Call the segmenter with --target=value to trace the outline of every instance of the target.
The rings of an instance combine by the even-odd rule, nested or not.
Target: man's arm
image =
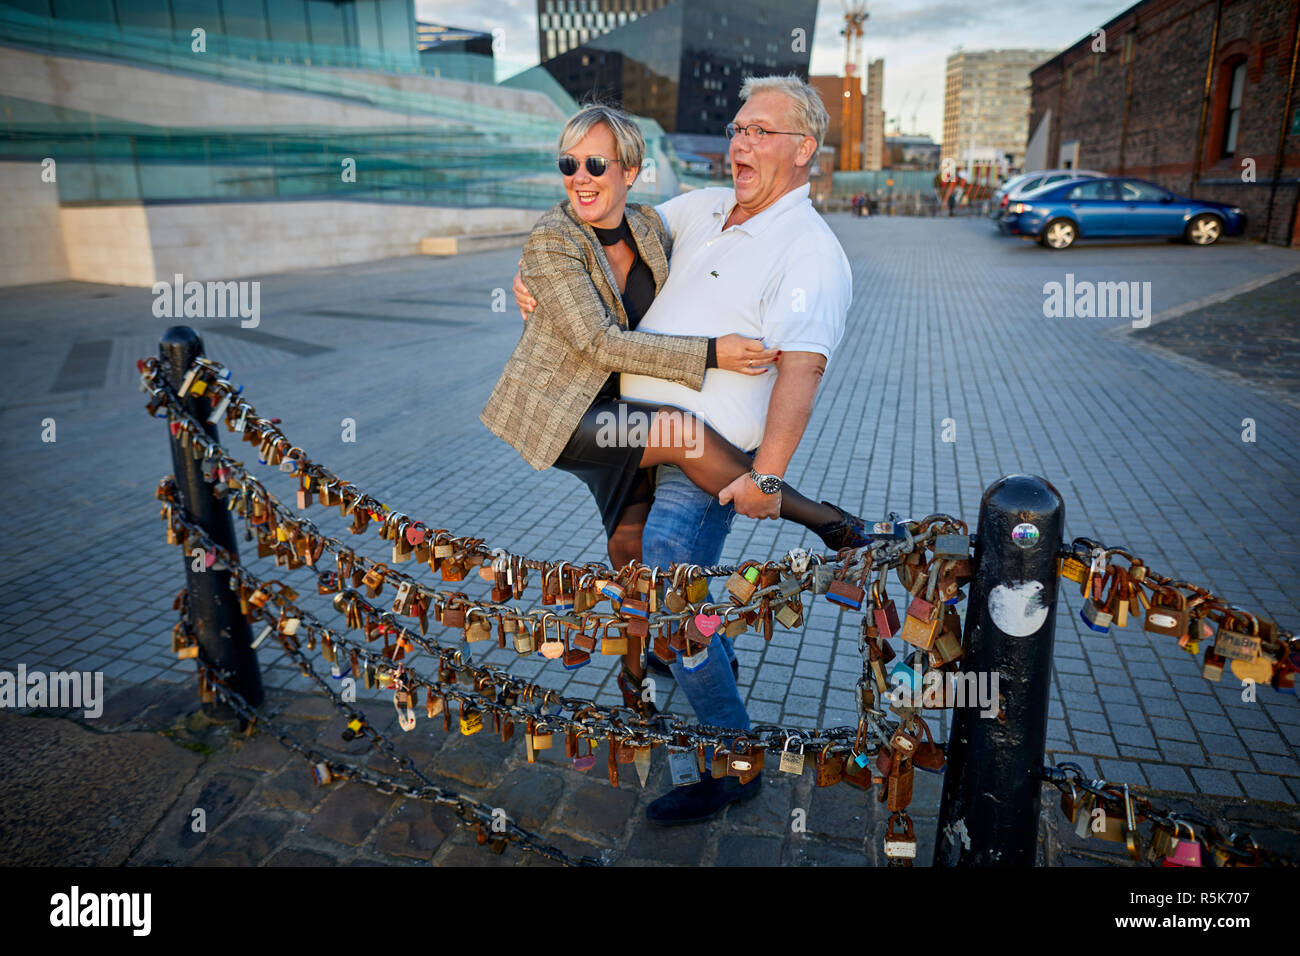
[[[826,357],[816,352],[789,351],[783,352],[778,362],[779,374],[771,394],[763,439],[754,459],[754,470],[760,474],[773,474],[783,477],[810,419],[816,395],[826,364]],[[734,501],[737,512],[752,518],[779,518],[781,494],[765,495],[747,475],[742,475],[720,492],[719,502]]]

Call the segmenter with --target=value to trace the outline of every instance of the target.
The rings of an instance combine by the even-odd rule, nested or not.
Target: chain
[[[1159,574],[1125,547],[1106,547],[1091,538],[1078,537],[1059,552],[1059,576],[1080,584],[1086,599],[1083,619],[1090,629],[1104,634],[1113,626],[1126,626],[1128,611],[1146,609],[1144,629],[1176,638],[1181,649],[1194,656],[1200,653],[1200,641],[1213,640],[1205,653],[1204,678],[1218,681],[1228,660],[1247,668],[1246,675],[1257,682],[1271,680],[1280,687],[1293,687],[1294,675],[1300,666],[1300,642],[1293,632],[1279,628],[1275,621],[1233,605],[1203,587]],[[1117,554],[1128,562],[1128,568],[1110,562]],[[1217,633],[1210,628],[1209,622],[1218,623]],[[1153,598],[1149,600],[1143,588],[1151,590]]]
[[[1267,866],[1300,867],[1299,861],[1273,853],[1258,845],[1249,834],[1230,834],[1226,837],[1210,823],[1194,814],[1158,807],[1145,798],[1132,794],[1127,784],[1117,784],[1101,779],[1088,780],[1078,763],[1064,762],[1053,767],[1045,766],[1041,772],[1042,779],[1056,788],[1063,796],[1062,811],[1068,818],[1085,815],[1078,823],[1084,835],[1095,827],[1089,815],[1099,804],[1107,815],[1112,814],[1123,822],[1122,838],[1128,842],[1130,855],[1136,862],[1143,858],[1142,841],[1135,825],[1149,820],[1152,825],[1151,835],[1146,841],[1145,857],[1152,861],[1170,856],[1181,841],[1190,840],[1209,852],[1218,866]],[[1194,854],[1195,863],[1170,865],[1199,865],[1200,851]]]
[[[322,754],[297,739],[290,730],[279,725],[253,707],[200,655],[200,671],[214,695],[231,707],[249,726],[259,724],[274,734],[283,746],[303,756],[318,772],[324,767],[326,773],[317,777],[324,784],[336,779],[350,779],[365,783],[384,793],[427,801],[454,809],[461,825],[476,832],[480,844],[488,844],[499,854],[507,843],[514,843],[527,852],[533,852],[568,866],[604,866],[603,860],[588,856],[573,858],[517,824],[500,810],[438,786],[419,770],[408,756],[398,753],[390,740],[374,727],[317,673],[312,663],[294,643],[284,643],[285,650],[298,664],[302,672],[317,685],[358,732],[367,736],[403,771],[415,777],[421,785],[414,786]],[[494,834],[487,838],[488,829]]]
[[[648,719],[627,708],[616,706],[607,708],[585,698],[564,697],[543,686],[518,678],[494,665],[475,665],[460,648],[443,646],[394,622],[391,612],[380,611],[357,598],[367,611],[388,622],[388,630],[375,636],[384,636],[388,655],[376,655],[371,648],[325,626],[318,618],[292,604],[292,597],[269,589],[267,604],[279,607],[285,613],[277,620],[261,608],[249,606],[250,618],[267,623],[287,652],[296,656],[299,643],[296,634],[306,631],[312,644],[317,638],[387,674],[390,680],[397,676],[399,663],[405,668],[404,647],[418,648],[439,661],[440,674],[454,674],[454,680],[432,680],[406,667],[402,680],[424,688],[430,696],[518,723],[532,723],[539,731],[573,733],[592,738],[610,738],[641,746],[730,748],[732,738],[740,736],[767,751],[780,752],[792,741],[807,747],[830,746],[833,750],[852,749],[860,728],[848,727],[809,730],[761,724],[749,730],[689,725],[684,717],[666,712]],[[185,518],[174,515],[170,519],[231,567],[232,582],[261,591],[266,586],[200,529]],[[883,710],[871,710],[867,736],[877,744],[887,743],[894,729]],[[299,621],[291,635],[283,623],[289,619]],[[396,635],[398,644],[390,648],[386,638]],[[561,718],[559,713],[568,711],[573,717]]]

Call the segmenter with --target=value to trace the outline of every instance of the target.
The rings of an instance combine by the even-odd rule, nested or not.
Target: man
[[[741,88],[742,106],[728,130],[734,188],[705,188],[674,197],[657,207],[674,241],[669,276],[638,328],[642,331],[719,335],[731,332],[762,338],[768,348],[781,349],[777,376],[747,376],[710,369],[699,393],[660,379],[622,374],[623,398],[680,406],[702,417],[734,445],[753,453],[753,470],[713,497],[697,487],[675,466],[658,469],[654,502],[642,536],[642,559],[648,565],[666,567],[673,563],[716,564],[736,512],[757,519],[779,517],[782,479],[806,427],[826,363],[841,339],[852,292],[851,271],[840,245],[810,202],[809,175],[830,121],[816,90],[796,76],[748,78]],[[751,724],[736,685],[735,656],[729,640],[718,635],[700,666],[687,672],[679,656],[670,667],[702,724],[748,730]],[[761,776],[742,787],[733,776],[717,780],[705,775],[698,784],[674,789],[648,806],[646,815],[653,824],[674,825],[709,819],[728,804],[758,795]],[[536,305],[516,276],[515,294],[525,312]]]

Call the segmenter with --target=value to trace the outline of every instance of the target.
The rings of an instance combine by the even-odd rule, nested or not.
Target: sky
[[[888,131],[895,129],[895,119],[900,118],[902,131],[941,137],[945,61],[954,50],[1023,49],[1065,49],[1132,5],[1135,0],[868,0],[863,42],[864,57],[885,59],[884,100]],[[487,31],[502,29],[501,50],[497,55],[498,80],[538,63],[536,0],[415,0],[418,19]],[[820,0],[811,49],[811,73],[842,75],[844,52],[839,30],[843,14],[842,0]]]

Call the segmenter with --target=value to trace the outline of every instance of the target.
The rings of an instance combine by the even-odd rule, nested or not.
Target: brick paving
[[[1235,604],[1264,609],[1292,630],[1299,622],[1300,519],[1295,484],[1300,427],[1294,408],[1243,364],[1232,378],[1136,344],[1125,319],[1044,318],[1045,282],[1149,280],[1157,313],[1300,266],[1297,251],[1235,242],[1206,250],[1165,243],[1097,245],[1056,253],[991,233],[986,221],[829,217],[852,263],[856,290],[847,333],[789,476],[801,489],[871,516],[949,511],[975,523],[981,491],[1005,472],[1039,473],[1053,482],[1066,500],[1066,532],[1128,545],[1156,568],[1206,585]],[[427,521],[540,557],[603,558],[600,523],[584,487],[562,472],[534,472],[476,419],[519,330],[517,314],[492,310],[508,287],[516,256],[508,250],[445,260],[416,258],[263,277],[261,327],[246,331],[230,320],[190,319],[262,414],[274,415],[311,456],[385,502]],[[151,491],[171,466],[162,428],[145,416],[133,367],[169,322],[152,316],[150,291],[67,283],[2,290],[0,408],[6,528],[0,597],[0,669],[97,669],[142,700],[186,688],[194,669],[169,655],[170,599],[182,582],[182,560],[164,541]],[[1059,611],[1048,740],[1050,754],[1112,777],[1202,802],[1228,798],[1295,818],[1300,795],[1300,711],[1295,698],[1261,687],[1258,702],[1242,703],[1239,687],[1202,681],[1198,661],[1136,628],[1098,636],[1078,621],[1079,597],[1066,588]],[[768,775],[763,798],[681,838],[644,829],[640,815],[665,772],[657,760],[648,790],[627,779],[614,797],[607,785],[553,765],[523,769],[521,743],[501,750],[441,733],[428,735],[429,764],[466,792],[505,796],[583,852],[609,845],[623,862],[879,862],[875,795]],[[262,742],[223,742],[192,777],[193,798],[238,808],[202,847],[170,847],[160,826],[132,858],[293,862],[484,858],[436,818],[393,800],[380,808],[353,783],[316,791],[305,767],[224,765]],[[852,692],[859,669],[854,622],[817,600],[803,632],[740,639],[741,687],[753,719],[800,726],[854,723]],[[494,649],[481,657],[568,693],[616,703],[613,660],[572,673]],[[723,560],[773,554],[816,541],[795,526],[738,519]],[[259,653],[272,702],[291,709],[307,682],[268,645]],[[334,509],[309,512],[322,529],[384,561],[384,544],[371,534],[352,540]],[[929,838],[940,779],[918,774],[917,834]],[[689,715],[689,705],[670,680],[659,683],[660,706]],[[790,834],[786,809],[810,808],[808,834]],[[1240,421],[1254,418],[1258,440],[1243,443]],[[267,488],[288,494],[281,476],[267,473]],[[344,419],[355,422],[356,442],[342,441]],[[57,425],[57,442],[41,442],[49,418]],[[273,578],[271,561],[251,561],[255,572]],[[323,598],[306,606],[328,620]],[[948,418],[957,440],[943,441]]]

